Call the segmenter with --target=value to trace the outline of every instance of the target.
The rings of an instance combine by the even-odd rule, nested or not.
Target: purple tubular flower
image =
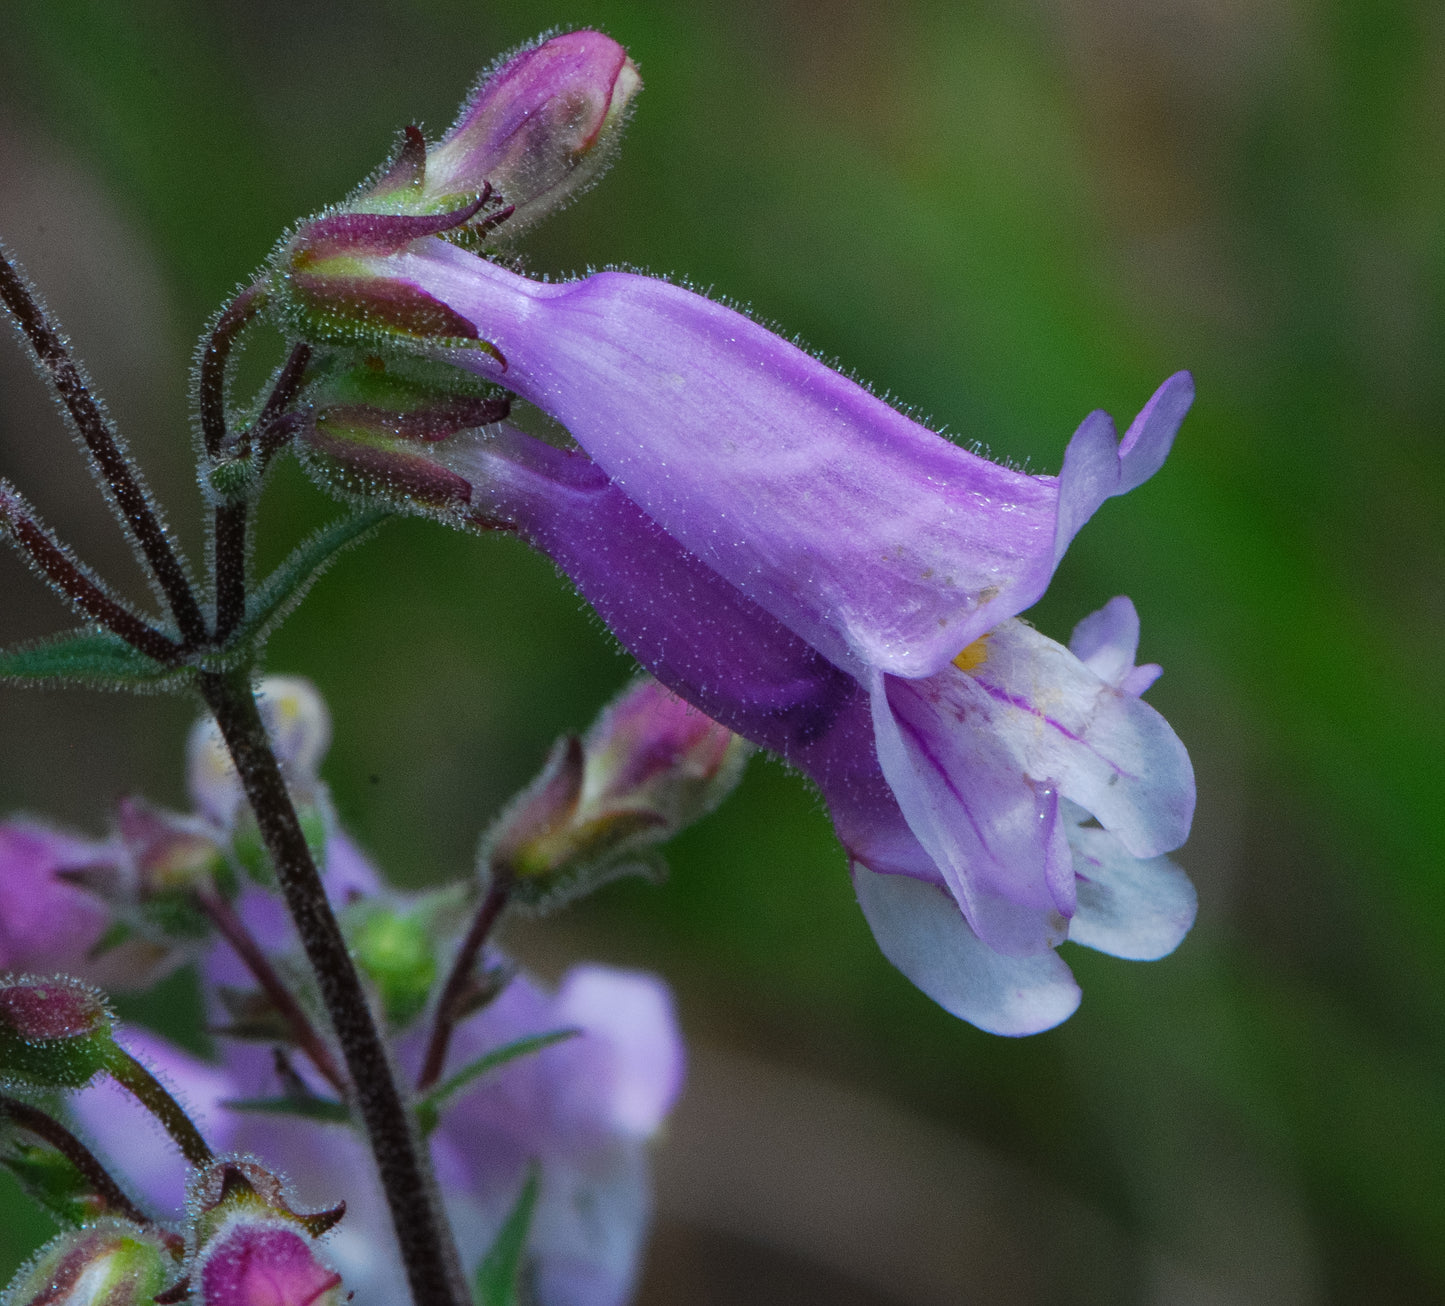
[[[368,261],[368,274],[425,292],[471,323],[492,351],[448,354],[452,361],[510,389],[563,423],[591,460],[566,463],[513,435],[437,442],[429,455],[472,485],[471,509],[478,520],[511,523],[557,561],[646,668],[672,689],[745,737],[783,753],[823,787],[884,952],[949,1009],[1001,1032],[1030,1032],[1067,1015],[1062,964],[1020,977],[1004,966],[981,1010],[901,923],[937,909],[934,895],[873,883],[864,872],[909,876],[947,889],[968,924],[964,934],[1008,959],[1048,958],[1080,911],[1078,846],[1099,843],[1072,815],[1078,808],[1098,820],[1109,846],[1091,850],[1091,867],[1139,867],[1182,843],[1191,822],[1195,788],[1187,754],[1165,722],[1137,697],[1153,672],[1091,665],[1014,618],[1041,595],[1074,534],[1106,498],[1137,486],[1161,466],[1194,392],[1187,372],[1167,379],[1119,441],[1107,414],[1090,414],[1069,444],[1059,477],[1024,475],[955,446],[744,316],[662,280],[609,272],[562,284],[538,284],[438,239],[421,239],[397,255]],[[1115,605],[1080,634],[1085,655],[1130,645],[1127,613]],[[1075,934],[1136,955],[1160,947],[1127,940],[1128,913],[1109,930]],[[1083,895],[1086,913],[1099,911],[1102,887]]]
[[[374,264],[373,271],[422,291],[472,323],[499,354],[456,355],[454,361],[503,385],[553,415],[635,503],[696,556],[840,666],[863,678],[866,668],[916,679],[936,673],[973,640],[1038,600],[1074,533],[1105,499],[1142,483],[1162,463],[1194,392],[1187,373],[1169,378],[1118,443],[1106,414],[1091,414],[1071,442],[1060,477],[1034,476],[1005,468],[947,441],[744,315],[665,281],[627,273],[602,273],[559,285],[535,282],[434,238]]]
[[[745,597],[658,527],[585,457],[553,448],[503,426],[443,448],[449,466],[474,481],[473,509],[489,520],[505,522],[554,559],[622,642],[655,677],[732,730],[784,756],[818,782],[852,862],[859,899],[883,951],[914,983],[954,1014],[994,1033],[1027,1034],[1057,1024],[1076,1008],[1079,993],[1067,966],[1051,949],[1020,957],[996,952],[981,941],[959,910],[935,861],[910,829],[878,762],[866,688]],[[1126,906],[1117,908],[1115,932],[1097,944],[1106,947],[1129,934],[1131,915]],[[1081,892],[1080,919],[1095,909]]]

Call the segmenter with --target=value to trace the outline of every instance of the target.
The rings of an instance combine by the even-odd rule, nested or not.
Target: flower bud
[[[147,1306],[175,1273],[175,1266],[159,1237],[124,1220],[104,1219],[86,1228],[62,1233],[43,1248],[33,1261],[19,1272],[4,1294],[2,1306]]]
[[[513,234],[565,204],[598,175],[614,144],[641,79],[621,46],[597,32],[580,31],[559,35],[515,55],[479,84],[446,138],[430,148],[417,127],[407,128],[401,149],[377,181],[342,206],[303,223],[274,255],[273,303],[295,333],[334,344],[385,347],[398,342],[477,348],[505,361],[470,320],[407,278],[401,256],[433,236],[471,247],[484,243],[495,228]]]
[[[268,1219],[239,1214],[224,1226],[202,1252],[192,1271],[193,1296],[200,1306],[340,1306],[346,1297],[340,1276],[317,1257],[311,1240],[290,1226]]]
[[[517,54],[479,83],[447,137],[427,152],[420,192],[435,204],[445,198],[477,193],[490,183],[505,204],[515,207],[502,229],[512,234],[562,206],[598,174],[618,136],[631,101],[642,85],[636,68],[621,46],[599,32],[585,30],[562,34]]]
[[[486,426],[503,419],[509,411],[510,401],[491,387],[479,384],[467,373],[422,359],[399,362],[388,368],[375,357],[355,367],[335,367],[316,387],[312,421],[302,429],[299,450],[308,471],[327,491],[346,497],[382,498],[405,510],[454,511],[469,505],[472,489],[469,480],[445,466],[432,449],[460,431]]]
[[[738,783],[742,765],[751,749],[743,740],[650,678],[640,678],[600,714],[584,741],[587,758],[582,805],[607,810],[627,809],[655,813],[668,838],[714,809]]]
[[[297,1227],[310,1237],[318,1237],[333,1228],[345,1215],[345,1203],[318,1212],[308,1213],[295,1210],[289,1188],[279,1176],[252,1160],[230,1157],[218,1161],[193,1174],[188,1185],[187,1204],[192,1216],[190,1238],[193,1248],[205,1248],[222,1235],[223,1229],[236,1218],[263,1220],[279,1226],[290,1225]]]
[[[735,787],[751,746],[646,677],[633,684],[601,714],[583,740],[566,739],[557,746],[539,778],[513,803],[484,841],[483,856],[491,869],[512,879],[518,896],[536,903],[569,900],[620,874],[649,869],[651,850],[709,812]]]
[[[65,977],[44,978],[18,977],[0,983],[0,1080],[38,1087],[78,1088],[86,1084],[108,1066],[114,1046],[111,1038],[112,1014],[100,994],[82,982]]]

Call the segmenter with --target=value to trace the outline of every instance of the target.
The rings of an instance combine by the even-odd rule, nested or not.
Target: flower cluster
[[[257,844],[238,778],[211,719],[199,721],[186,750],[193,811],[179,814],[124,800],[111,836],[95,841],[26,820],[0,824],[7,887],[50,909],[4,915],[9,963],[117,979],[119,956],[147,962],[127,977],[140,987],[182,957],[198,961],[222,1059],[208,1062],[143,1029],[120,1034],[125,1055],[167,1084],[215,1155],[282,1162],[296,1193],[264,1170],[240,1187],[273,1193],[266,1202],[236,1200],[231,1172],[196,1168],[195,1157],[156,1144],[152,1108],[122,1075],[107,1076],[110,1018],[93,991],[75,979],[0,985],[0,1074],[13,1083],[71,1087],[73,1117],[153,1218],[125,1223],[105,1204],[84,1206],[81,1233],[61,1236],[11,1290],[17,1306],[76,1266],[101,1302],[139,1282],[155,1292],[182,1279],[214,1306],[330,1306],[344,1287],[373,1302],[402,1300],[406,1287],[365,1143],[351,1130],[328,1054],[305,1036],[312,999],[300,988],[300,1031],[270,981],[301,976],[297,942]],[[572,967],[554,990],[535,982],[491,946],[465,971],[471,986],[441,1062],[446,1071],[420,1090],[415,1105],[467,1263],[481,1263],[526,1190],[531,1192],[524,1270],[542,1301],[567,1306],[615,1306],[629,1297],[650,1212],[647,1148],[681,1090],[684,1058],[669,991],[654,977],[587,964]],[[631,685],[582,738],[558,747],[578,771],[570,802],[549,804],[541,821],[535,795],[556,787],[554,762],[484,839],[483,878],[502,874],[499,850],[524,846],[524,830],[546,845],[526,873],[545,899],[606,866],[609,877],[707,811],[738,781],[743,743],[651,680]],[[411,899],[390,890],[336,820],[318,770],[331,735],[328,712],[308,681],[278,676],[263,683],[260,697],[272,744],[323,860],[327,891],[393,1034],[400,1069],[420,1083],[437,963],[458,908],[485,885],[459,885]],[[337,1207],[323,1231],[298,1220],[292,1206]],[[0,1160],[33,1181],[17,1150]],[[95,1030],[103,1040],[102,1055],[89,1054]]]
[[[1187,372],[1167,378],[1120,438],[1106,413],[1089,414],[1066,446],[1058,475],[1025,474],[957,446],[738,311],[655,277],[613,270],[553,283],[525,276],[506,244],[596,178],[642,83],[624,49],[600,33],[579,30],[522,49],[480,82],[441,141],[408,127],[391,161],[343,204],[299,224],[216,321],[197,358],[196,408],[212,531],[208,593],[198,594],[135,465],[23,276],[0,251],[0,298],[70,416],[170,616],[145,616],[46,530],[19,491],[0,481],[0,532],[86,621],[82,630],[0,655],[0,678],[193,690],[209,709],[188,743],[189,812],[126,798],[99,840],[19,817],[0,827],[0,1162],[64,1228],[7,1289],[0,1306],[337,1306],[344,1301],[622,1306],[632,1291],[649,1210],[648,1147],[680,1092],[684,1060],[668,989],[650,976],[581,964],[550,987],[522,973],[496,942],[511,909],[554,910],[619,875],[657,870],[659,846],[727,797],[754,746],[772,750],[818,786],[847,854],[857,898],[883,953],[925,993],[982,1030],[1023,1036],[1068,1018],[1080,992],[1057,948],[1067,940],[1136,960],[1165,956],[1191,928],[1195,894],[1167,854],[1186,839],[1196,794],[1187,752],[1144,695],[1160,668],[1138,664],[1139,615],[1123,596],[1082,620],[1066,648],[1024,620],[1088,517],[1159,470],[1194,396]],[[265,641],[334,556],[398,510],[474,531],[511,530],[552,558],[645,671],[584,732],[560,739],[542,770],[482,835],[475,873],[420,895],[392,891],[340,825],[318,770],[331,738],[326,706],[305,680],[255,678]],[[351,509],[253,585],[250,530],[269,467],[288,449]],[[97,984],[140,987],[192,962],[220,1056],[207,1061],[147,1031],[120,1031]],[[230,351],[263,315],[287,334],[288,356],[249,408],[229,407]]]

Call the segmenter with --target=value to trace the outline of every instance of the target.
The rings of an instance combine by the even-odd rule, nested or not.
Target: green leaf
[[[514,1040],[489,1051],[429,1091],[416,1105],[417,1118],[423,1134],[430,1134],[437,1126],[440,1109],[448,1099],[477,1079],[521,1057],[533,1054],[553,1045],[577,1036],[582,1032],[579,1028],[569,1027]]]
[[[0,680],[39,683],[66,680],[97,687],[131,689],[141,686],[157,689],[179,687],[190,677],[187,669],[166,666],[145,655],[114,634],[81,629],[51,638],[0,651]]]
[[[531,1166],[518,1198],[477,1271],[474,1298],[476,1306],[524,1306],[525,1299],[522,1295],[521,1278],[525,1262],[525,1249],[539,1191],[539,1171],[535,1161]]]
[[[294,609],[313,585],[342,552],[359,543],[393,513],[388,507],[374,507],[339,519],[313,533],[264,581],[250,598],[245,622],[237,635],[237,644],[252,645],[262,642]]]
[[[324,1122],[346,1124],[350,1122],[350,1112],[344,1103],[319,1096],[279,1096],[281,1097],[228,1099],[221,1104],[232,1110],[260,1114],[293,1115]]]

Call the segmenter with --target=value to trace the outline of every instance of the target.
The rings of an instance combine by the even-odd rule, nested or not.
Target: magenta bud
[[[338,1306],[346,1298],[340,1276],[317,1257],[312,1240],[290,1226],[270,1219],[239,1215],[227,1223],[201,1253],[192,1272],[193,1294],[201,1306]]]
[[[175,1274],[175,1265],[158,1236],[120,1219],[104,1219],[84,1228],[65,1232],[51,1241],[13,1280],[3,1296],[4,1306],[147,1306]]]
[[[480,83],[447,136],[427,153],[421,192],[434,202],[444,196],[479,193],[488,183],[513,210],[502,229],[516,232],[564,204],[597,175],[617,137],[629,104],[642,84],[636,68],[620,44],[593,30],[561,34],[515,55]]]
[[[42,978],[23,976],[0,982],[0,1080],[40,1087],[80,1088],[108,1066],[114,1047],[111,1037],[112,1015],[100,993],[81,982],[67,977]]]
[[[101,1029],[109,1030],[111,1017],[106,1005],[97,992],[81,982],[61,977],[49,979],[32,979],[27,977],[0,985],[0,1026],[19,1038],[30,1040],[48,1040],[86,1037]]]

